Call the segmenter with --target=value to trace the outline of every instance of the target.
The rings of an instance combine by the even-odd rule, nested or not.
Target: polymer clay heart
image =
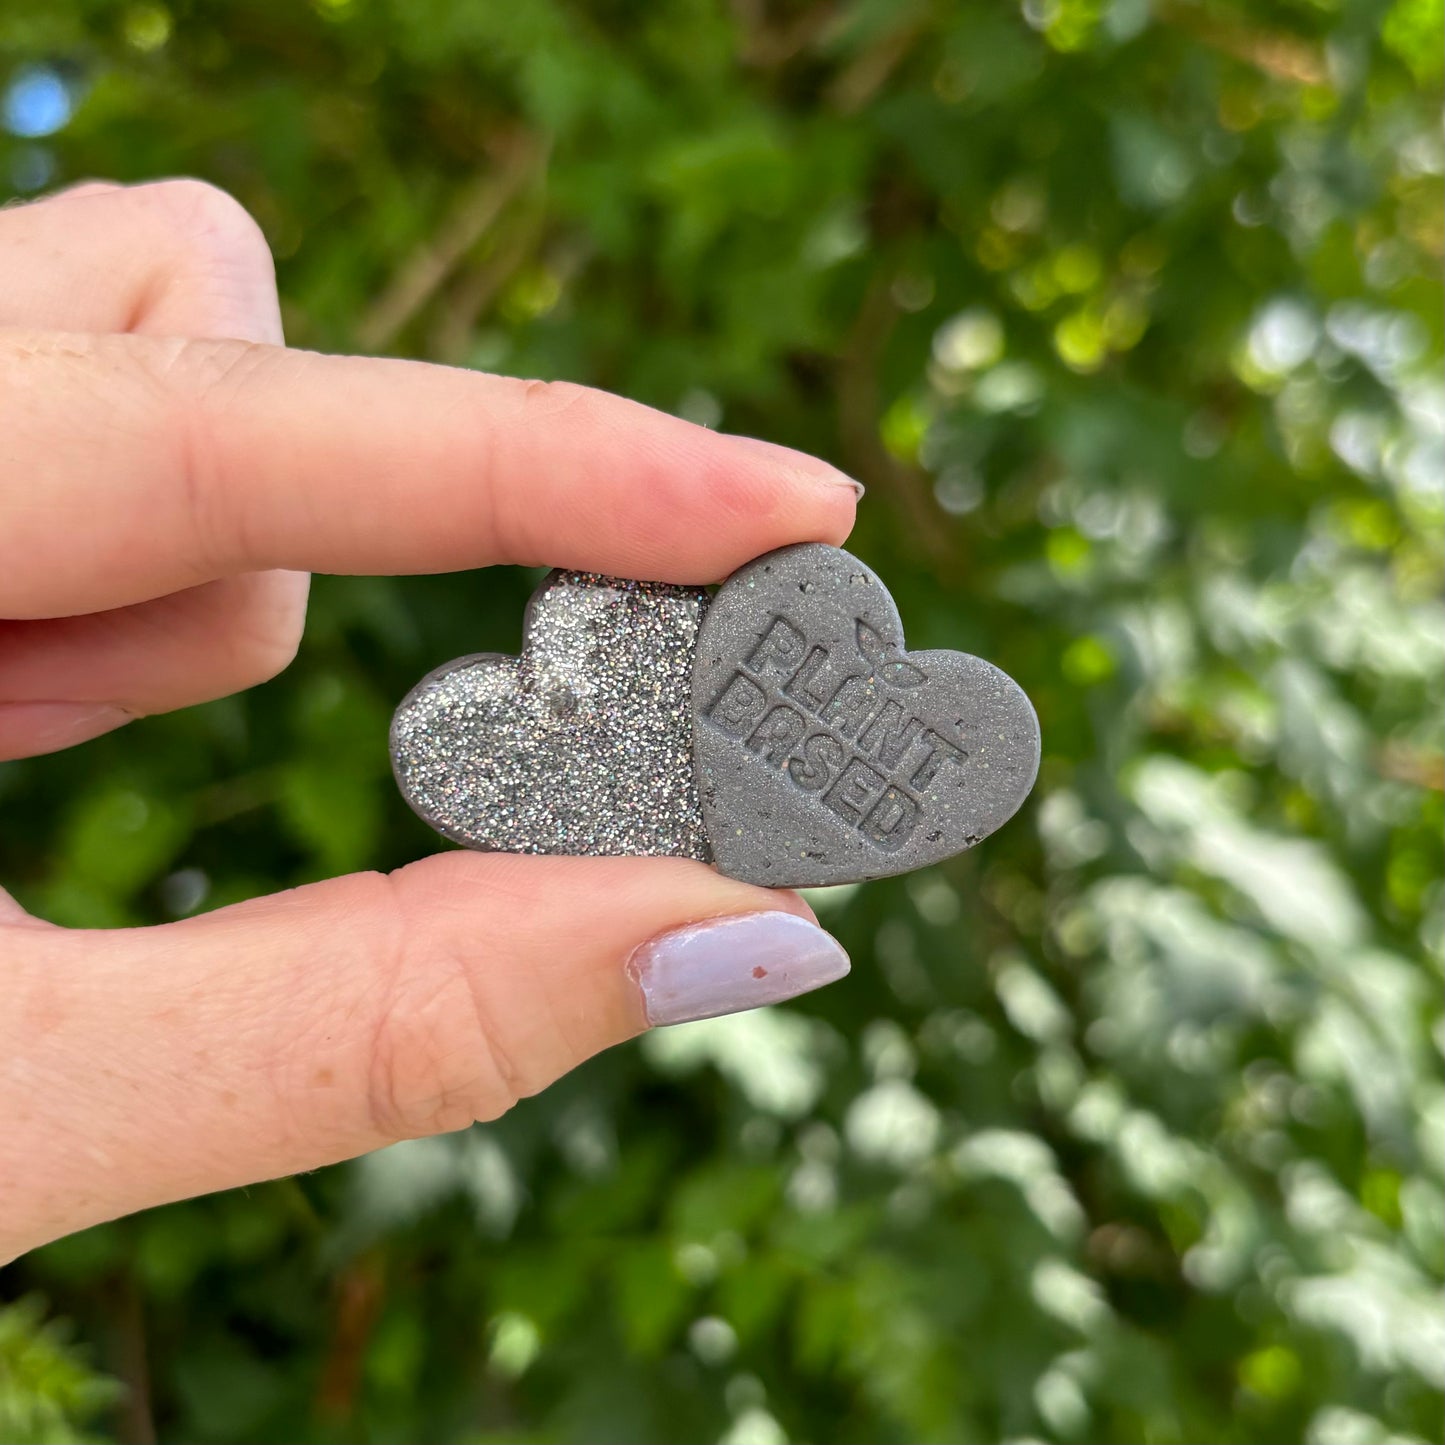
[[[478,850],[541,854],[674,855],[711,859],[695,786],[691,747],[691,672],[696,636],[709,599],[702,589],[636,582],[573,572],[552,572],[533,595],[526,612],[523,651],[517,658],[485,653],[456,660],[430,673],[402,700],[391,725],[391,751],[395,775],[405,799],[426,822],[453,840]]]
[[[880,578],[850,554],[822,544],[801,544],[770,553],[741,568],[723,584],[703,618],[694,668],[695,755],[703,815],[717,867],[731,877],[768,886],[817,886],[878,878],[923,867],[971,846],[1013,816],[1033,786],[1041,754],[1038,721],[1026,694],[1004,672],[977,657],[953,651],[905,652],[898,610]]]

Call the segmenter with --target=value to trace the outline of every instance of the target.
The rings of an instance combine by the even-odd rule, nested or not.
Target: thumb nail
[[[649,1023],[658,1026],[724,1015],[790,999],[844,977],[851,967],[846,953],[832,937],[808,921],[791,913],[775,911],[722,917],[678,928],[643,944],[628,961],[628,973],[640,989]]]

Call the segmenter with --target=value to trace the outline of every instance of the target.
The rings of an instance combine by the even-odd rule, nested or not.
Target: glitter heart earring
[[[675,855],[710,861],[692,764],[692,669],[698,629],[709,600],[705,590],[558,571],[545,578],[527,605],[522,653],[516,658],[486,653],[457,659],[427,675],[399,705],[391,727],[391,755],[397,783],[410,806],[430,825],[459,844],[485,851],[588,855]]]

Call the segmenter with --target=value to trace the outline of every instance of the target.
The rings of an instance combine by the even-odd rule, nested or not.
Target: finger
[[[303,573],[273,571],[242,574],[142,603],[94,614],[45,620],[0,621],[0,760],[49,753],[85,741],[141,716],[168,711],[229,695],[273,678],[295,658],[305,617],[308,577]]]
[[[843,976],[847,956],[816,927],[800,898],[741,885],[685,860],[527,858],[457,853],[432,857],[389,877],[358,874],[155,929],[89,935],[34,928],[1,932],[12,977],[0,1028],[0,1102],[8,1122],[0,1140],[0,1257],[48,1237],[149,1204],[319,1166],[398,1139],[457,1128],[494,1117],[590,1056],[648,1026],[769,1003]]]
[[[7,925],[17,926],[23,923],[32,926],[41,926],[23,910],[15,899],[4,889],[0,887],[0,927]]]
[[[271,252],[260,229],[244,208],[224,191],[195,179],[177,179],[131,187],[92,182],[0,213],[0,271],[5,279],[0,295],[0,327],[233,338],[280,344],[282,333]]]
[[[96,178],[90,178],[65,184],[38,196],[37,200],[52,199],[113,192],[124,189],[124,183]]]
[[[0,211],[0,326],[47,326],[88,331],[127,331],[281,342],[281,330],[271,253],[258,227],[241,206],[222,191],[198,181],[178,180],[126,188],[110,182],[85,182],[37,202]],[[210,700],[272,677],[293,655],[305,611],[306,581],[299,573],[258,573],[229,578],[129,608],[51,622],[0,623],[0,759],[34,755],[79,743],[139,716]]]
[[[858,489],[832,468],[789,450],[727,437],[605,393],[565,383],[530,382],[405,361],[335,357],[239,343],[12,333],[0,335],[0,616],[56,616],[127,604],[242,571],[270,568],[351,573],[448,571],[500,561],[564,566],[664,581],[707,582],[774,546],[804,540],[841,541],[852,525]]]

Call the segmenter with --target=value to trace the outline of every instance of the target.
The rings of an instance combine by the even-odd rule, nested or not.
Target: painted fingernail
[[[790,999],[844,977],[851,967],[846,953],[832,937],[811,923],[791,913],[776,911],[723,917],[678,928],[640,946],[628,962],[628,973],[640,987],[650,1025],[666,1025],[728,1014]]]
[[[856,498],[861,499],[866,492],[862,484],[819,458],[791,448],[757,438],[729,434],[729,439],[740,445],[757,452],[778,466],[827,484],[845,486],[852,490]]]

